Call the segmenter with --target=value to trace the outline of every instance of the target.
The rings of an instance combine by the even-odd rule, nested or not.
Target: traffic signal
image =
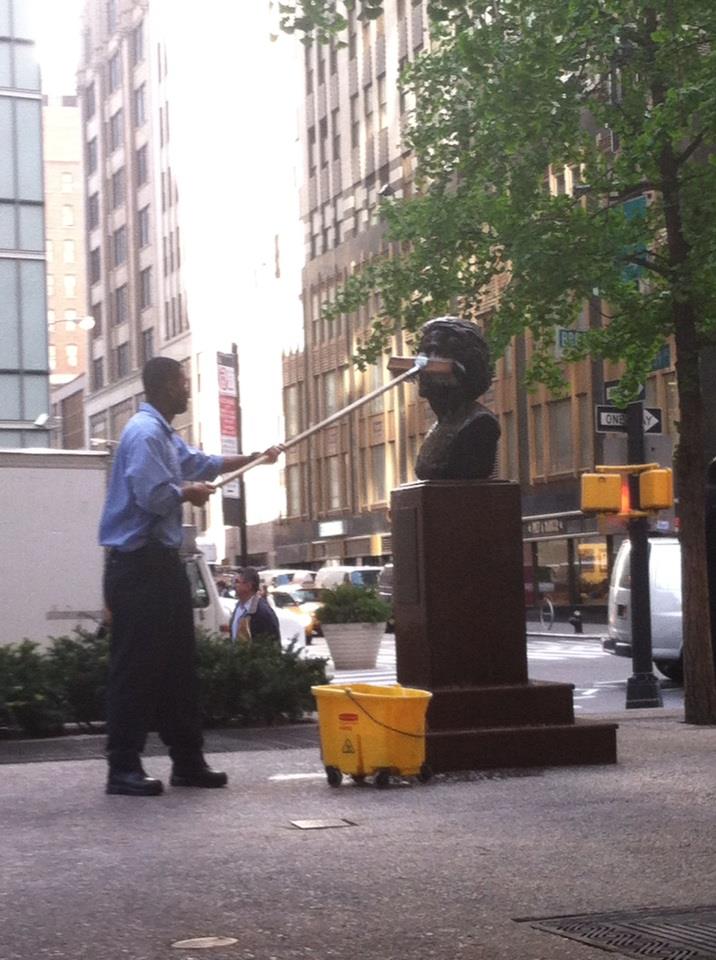
[[[586,473],[581,475],[581,510],[585,512],[608,513],[622,513],[622,476],[618,473]]]
[[[663,468],[645,470],[639,477],[639,489],[640,509],[645,510],[659,510],[672,508],[674,502],[673,487],[673,475],[671,469]]]

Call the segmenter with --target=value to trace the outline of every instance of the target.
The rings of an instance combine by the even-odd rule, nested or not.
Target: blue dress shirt
[[[159,412],[150,404],[141,402],[139,410],[126,425],[116,450],[108,492],[100,524],[99,537],[101,545],[127,552],[141,548],[150,541],[178,549],[182,541],[182,482],[212,480],[223,470],[224,460],[222,456],[209,456],[187,445]]]

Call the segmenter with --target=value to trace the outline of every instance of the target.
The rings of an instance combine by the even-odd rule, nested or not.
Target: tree
[[[555,327],[574,326],[585,301],[597,293],[604,307],[603,323],[581,336],[569,359],[588,355],[623,361],[622,401],[633,395],[668,336],[674,335],[680,416],[676,471],[682,543],[685,703],[687,723],[716,723],[716,690],[709,628],[704,526],[704,433],[699,354],[716,336],[716,129],[716,6],[709,0],[436,0],[429,3],[432,48],[409,67],[404,80],[415,92],[416,110],[408,137],[419,164],[418,193],[410,199],[386,202],[383,211],[398,256],[373,262],[349,280],[332,309],[348,312],[376,292],[382,307],[358,356],[363,363],[376,358],[397,328],[416,330],[425,320],[458,304],[478,303],[484,286],[497,275],[509,278],[488,332],[498,352],[516,335],[528,331],[532,346],[529,380],[560,390],[563,374],[553,350]],[[375,0],[343,4],[330,0],[283,4],[284,26],[322,41],[345,27],[348,6],[371,18],[381,12]],[[575,183],[574,191],[554,189],[563,175]]]

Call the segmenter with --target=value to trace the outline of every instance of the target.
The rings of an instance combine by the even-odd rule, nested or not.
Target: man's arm
[[[247,455],[232,455],[223,457],[224,462],[222,472],[229,473],[239,469],[256,459],[263,456],[267,458],[265,462],[270,464],[275,463],[279,456],[285,449],[283,444],[277,444],[268,448],[262,452],[255,451]]]

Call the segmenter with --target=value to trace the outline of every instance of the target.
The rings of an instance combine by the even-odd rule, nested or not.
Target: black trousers
[[[108,727],[107,752],[110,766],[117,770],[137,770],[149,730],[156,728],[175,762],[190,764],[200,759],[203,742],[199,710],[195,637],[190,586],[178,552],[154,543],[133,552],[110,551],[105,570],[104,585],[105,601],[112,615],[107,715]]]

